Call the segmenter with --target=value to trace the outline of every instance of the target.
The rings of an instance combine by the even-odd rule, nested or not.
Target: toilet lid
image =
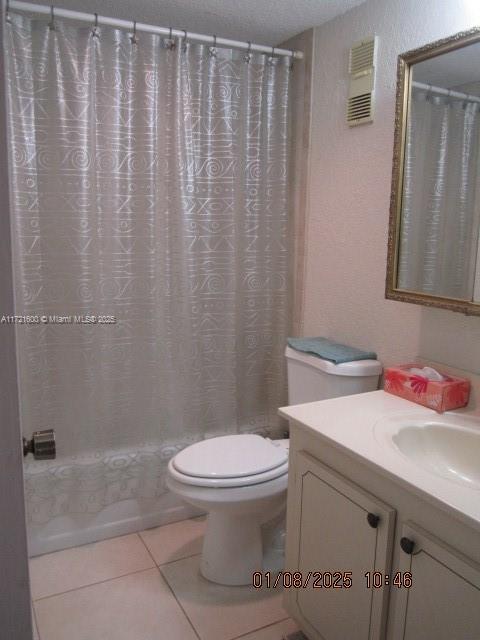
[[[193,444],[177,454],[172,462],[174,466],[181,474],[203,478],[236,478],[258,474],[274,469],[284,464],[288,459],[288,450],[284,447],[273,444],[271,440],[252,434],[235,435],[216,437]]]

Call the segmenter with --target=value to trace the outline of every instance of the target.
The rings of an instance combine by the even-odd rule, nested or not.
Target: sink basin
[[[419,466],[430,472],[454,482],[480,490],[480,420],[451,415],[428,418],[412,415],[390,417],[375,424],[375,437],[385,440],[401,454]]]

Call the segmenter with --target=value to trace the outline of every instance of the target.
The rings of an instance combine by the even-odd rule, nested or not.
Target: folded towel
[[[310,338],[288,338],[287,342],[290,347],[298,351],[305,352],[333,362],[337,364],[353,361],[368,359],[377,359],[376,353],[372,352],[363,351],[354,347],[336,343],[322,337],[312,337]]]

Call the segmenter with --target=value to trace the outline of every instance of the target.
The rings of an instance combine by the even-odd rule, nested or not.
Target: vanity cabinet
[[[285,607],[310,640],[479,640],[480,633],[480,537],[477,531],[390,479],[378,474],[376,469],[343,453],[340,449],[293,422],[291,433],[287,521],[286,572],[298,572],[304,583],[309,572],[328,575],[328,585],[319,578],[316,588],[298,582],[284,591]],[[351,586],[346,588],[344,577],[340,577],[335,589],[330,578],[336,573],[351,576]],[[364,575],[370,571],[370,586]]]
[[[386,600],[389,592],[385,586],[374,590],[366,588],[365,573],[377,571],[385,574],[389,572],[394,530],[395,510],[336,473],[302,450],[296,457],[294,490],[295,520],[297,526],[289,534],[289,547],[296,550],[291,569],[297,571],[304,586],[289,589],[286,596],[297,619],[301,620],[310,638],[321,640],[344,640],[349,637],[358,640],[380,639],[383,635],[386,618]]]
[[[413,575],[412,588],[399,591],[394,613],[393,640],[474,640],[480,637],[480,566],[460,554],[427,532],[411,523],[406,523],[401,528],[401,544],[407,550],[399,555],[398,571],[409,572]]]

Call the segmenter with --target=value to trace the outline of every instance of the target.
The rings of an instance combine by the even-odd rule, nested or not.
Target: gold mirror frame
[[[469,315],[480,315],[480,303],[420,293],[397,288],[398,251],[402,205],[404,160],[406,129],[411,79],[411,66],[425,60],[463,47],[480,41],[480,27],[476,27],[405,53],[398,56],[397,73],[397,85],[394,142],[391,195],[388,240],[387,269],[385,298],[389,299],[451,310]]]

